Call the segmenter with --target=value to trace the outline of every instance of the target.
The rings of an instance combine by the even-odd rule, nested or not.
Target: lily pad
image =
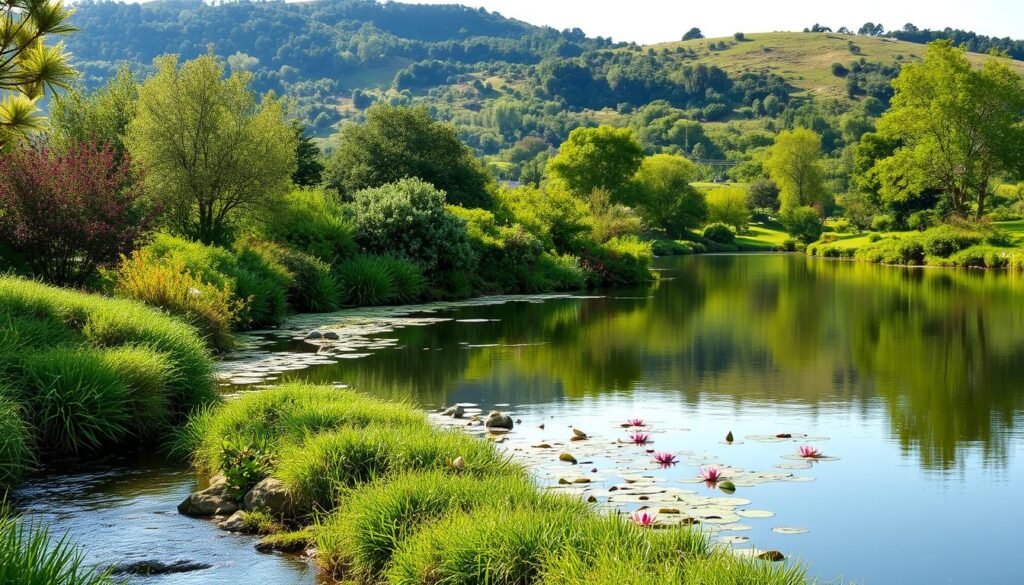
[[[769,518],[775,516],[774,512],[769,511],[765,510],[739,510],[735,513],[738,515],[745,518]]]
[[[718,541],[724,544],[744,544],[750,541],[750,537],[743,536],[727,535],[718,537]]]
[[[772,528],[772,532],[783,534],[791,535],[802,534],[809,532],[809,529],[796,527],[791,527],[783,526],[781,527],[776,527]]]

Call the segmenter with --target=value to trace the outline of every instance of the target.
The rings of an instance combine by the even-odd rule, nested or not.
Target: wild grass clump
[[[0,510],[0,583],[24,585],[53,585],[57,584],[80,585],[110,585],[112,581],[107,573],[101,573],[85,566],[82,554],[65,538],[54,540],[47,530],[39,525],[9,515],[6,510]]]
[[[18,480],[23,474],[33,459],[33,455],[30,430],[23,417],[23,410],[21,406],[13,397],[13,391],[0,385],[0,492]]]
[[[275,476],[283,481],[291,494],[306,508],[333,510],[341,500],[342,490],[378,479],[390,472],[445,469],[450,467],[455,459],[462,456],[464,463],[461,473],[478,476],[499,471],[508,463],[491,444],[458,431],[443,431],[419,425],[399,426],[377,424],[359,428],[349,428],[316,435],[299,444],[291,444],[282,451]]]
[[[589,274],[577,257],[569,255],[556,255],[544,253],[538,259],[534,273],[538,281],[532,290],[546,290],[565,291],[578,290],[586,288]]]
[[[406,259],[383,256],[379,258],[390,276],[394,291],[391,300],[400,303],[410,303],[421,299],[426,289],[426,280],[420,267],[415,263]]]
[[[335,267],[341,290],[342,303],[349,305],[370,306],[387,304],[395,297],[397,292],[391,270],[391,264],[385,257],[369,255],[359,255]]]
[[[234,345],[232,327],[238,322],[247,305],[244,300],[236,298],[231,288],[226,284],[219,286],[203,280],[202,275],[190,273],[181,259],[171,258],[165,261],[157,261],[149,251],[140,250],[133,253],[130,258],[124,258],[116,271],[109,275],[114,282],[113,291],[116,296],[138,300],[150,306],[157,307],[182,318],[197,328],[211,347],[220,351],[231,349]]]
[[[329,264],[333,264],[355,255],[357,250],[354,228],[345,220],[343,211],[335,196],[328,194],[324,189],[297,189],[285,197],[282,207],[275,215],[273,221],[266,222],[264,236],[268,239],[312,255]]]
[[[128,442],[153,438],[169,422],[178,421],[196,407],[216,401],[210,354],[195,328],[135,301],[112,299],[65,290],[15,278],[0,276],[0,383],[16,390],[24,420],[32,427],[38,447],[46,451],[73,453],[103,449]]]
[[[650,267],[653,256],[650,243],[641,241],[634,237],[614,238],[602,244],[596,244],[586,247],[580,254],[581,263],[591,274],[591,286],[609,286],[635,284],[652,280]]]
[[[353,391],[326,386],[292,383],[245,395],[215,409],[207,409],[195,414],[179,434],[175,443],[175,451],[192,456],[194,464],[201,470],[212,475],[220,470],[220,462],[225,443],[257,445],[275,454],[282,444],[289,441],[300,442],[308,436],[349,427],[360,428],[374,423],[402,426],[428,428],[425,416],[407,405],[379,400]]]
[[[250,511],[242,510],[240,514],[242,525],[242,532],[249,534],[253,534],[268,535],[284,531],[284,526],[276,519],[265,512],[257,510]]]
[[[316,527],[317,562],[320,567],[338,578],[358,577],[360,581],[376,582],[389,563],[396,548],[407,538],[424,525],[453,513],[466,513],[481,507],[496,507],[538,509],[551,506],[554,496],[542,494],[521,470],[510,467],[498,475],[481,477],[467,474],[456,474],[449,470],[404,473],[388,477],[352,492],[339,509]],[[584,514],[585,506],[580,500],[573,500]],[[569,506],[565,501],[557,503]]]
[[[287,289],[287,300],[292,309],[298,312],[315,313],[329,312],[337,310],[340,304],[340,294],[336,280],[332,274],[330,265],[316,257],[299,251],[286,248],[280,248],[279,262],[293,275],[292,285]]]

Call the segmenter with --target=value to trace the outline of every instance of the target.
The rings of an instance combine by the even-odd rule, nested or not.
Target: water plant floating
[[[645,420],[638,418],[632,418],[627,420],[626,424],[623,426],[634,427],[645,427]]]
[[[649,440],[649,434],[641,432],[635,432],[630,434],[630,439],[634,444],[639,445],[645,445]]]
[[[822,454],[820,450],[810,445],[802,445],[798,447],[798,451],[801,457],[808,458],[819,458]]]
[[[646,511],[637,511],[630,515],[631,521],[640,526],[647,527],[653,527],[657,522],[656,515]]]
[[[663,467],[667,467],[678,463],[678,459],[672,453],[666,452],[655,452],[653,455],[655,462],[659,463]]]
[[[699,472],[701,477],[707,482],[715,483],[724,478],[724,471],[721,467],[714,465],[706,465],[701,467]]]

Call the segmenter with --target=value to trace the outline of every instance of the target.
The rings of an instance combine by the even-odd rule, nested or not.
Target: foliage
[[[293,122],[292,126],[295,133],[296,155],[296,168],[291,177],[293,184],[300,187],[313,187],[321,183],[324,169],[321,151],[306,133],[304,127],[297,122]]]
[[[824,191],[824,175],[819,161],[821,153],[821,137],[812,130],[799,128],[783,131],[777,136],[766,164],[772,179],[779,186],[781,207],[783,211],[797,207],[806,206],[823,201]]]
[[[697,170],[696,165],[680,155],[658,154],[653,156],[645,157],[635,175],[635,188],[639,191],[634,200],[641,215],[647,223],[664,230],[669,237],[680,237],[688,230],[698,227],[706,220],[708,211],[704,194],[689,184],[696,178]]]
[[[30,430],[23,417],[24,413],[23,409],[13,396],[14,392],[0,384],[0,492],[18,480],[32,461],[33,456]]]
[[[234,347],[234,339],[231,330],[245,310],[246,301],[235,297],[231,288],[226,284],[219,286],[203,280],[201,275],[190,272],[181,258],[172,257],[158,261],[148,249],[134,251],[130,257],[123,258],[122,263],[110,277],[114,282],[113,291],[116,296],[137,300],[181,317],[199,330],[206,342],[214,349],[223,351]]]
[[[489,178],[482,166],[460,140],[453,127],[433,120],[426,108],[393,107],[385,105],[376,105],[367,110],[365,123],[344,125],[338,139],[338,144],[328,160],[325,171],[325,183],[349,198],[359,191],[402,181],[408,178],[419,178],[447,195],[447,202],[468,207],[487,207],[490,203],[490,195],[487,189]]]
[[[65,154],[59,154],[45,147],[22,147],[0,158],[0,212],[0,247],[5,245],[22,256],[32,274],[52,283],[79,287],[96,274],[98,268],[115,263],[121,254],[128,253],[151,226],[151,214],[144,210],[131,172],[126,161],[118,162],[112,148],[82,144],[74,147]]]
[[[584,202],[563,190],[549,188],[544,190],[533,187],[520,187],[513,189],[500,189],[497,195],[497,204],[494,214],[496,220],[505,225],[519,224],[540,241],[546,250],[564,253],[575,251],[584,235],[588,231],[586,206]]]
[[[955,48],[947,41],[938,41],[929,45],[921,62],[905,65],[893,85],[896,90],[891,109],[879,120],[879,134],[902,143],[889,159],[878,162],[883,196],[895,197],[900,190],[919,190],[930,187],[940,189],[949,198],[953,212],[964,216],[972,205],[978,218],[984,215],[986,200],[991,193],[991,181],[1003,171],[1019,168],[1024,157],[1019,148],[1024,138],[1024,84],[1004,62],[990,58],[980,70],[973,69],[963,48]]]
[[[735,240],[735,232],[726,223],[713,223],[706,226],[703,231],[702,236],[705,240],[721,244],[732,244]]]
[[[136,112],[139,85],[132,71],[123,64],[115,76],[102,87],[90,93],[82,89],[76,89],[63,94],[56,94],[50,104],[50,128],[48,138],[49,146],[62,153],[69,152],[80,144],[93,143],[113,147],[119,161],[125,151],[123,140],[130,122]]]
[[[464,222],[445,210],[445,194],[420,179],[410,178],[355,193],[352,207],[357,240],[362,248],[372,253],[406,258],[420,265],[430,284],[444,288],[449,274],[471,273],[477,263],[469,243]]]
[[[226,478],[226,484],[228,492],[235,500],[239,501],[258,483],[269,475],[273,467],[273,461],[271,456],[258,446],[251,443],[242,444],[226,441],[222,445],[220,467]]]
[[[979,232],[950,225],[944,225],[925,231],[919,238],[926,254],[931,256],[948,257],[954,253],[983,242],[984,234]]]
[[[876,263],[900,265],[919,265],[924,263],[925,253],[922,243],[915,238],[888,238],[859,248],[854,255],[856,259]]]
[[[332,274],[331,266],[318,258],[300,251],[281,246],[276,248],[276,258],[290,276],[290,284],[287,289],[287,303],[296,312],[313,313],[330,312],[338,309],[340,298],[339,287]]]
[[[225,80],[223,67],[211,53],[180,65],[175,55],[160,56],[153,62],[157,72],[140,86],[136,116],[131,121],[125,142],[135,162],[146,171],[145,182],[148,193],[163,205],[167,225],[178,233],[209,243],[227,243],[238,229],[267,218],[286,191],[296,164],[296,139],[294,130],[285,120],[285,103],[269,95],[258,101],[248,87],[252,77],[248,72],[236,70]]]
[[[8,148],[20,138],[42,126],[42,119],[37,114],[37,102],[44,97],[46,89],[66,88],[76,73],[68,63],[70,56],[65,52],[63,43],[47,45],[48,36],[66,34],[75,30],[67,21],[73,11],[65,8],[62,0],[12,0],[0,5],[0,151]]]
[[[289,246],[317,257],[330,264],[350,257],[356,253],[356,247],[353,226],[344,218],[342,206],[323,189],[312,188],[293,190],[285,196],[272,221],[264,223],[262,234],[268,239]]]
[[[367,255],[358,255],[342,263],[335,268],[341,292],[342,302],[347,305],[366,306],[384,305],[392,301],[398,293],[388,260],[381,256]]]
[[[747,206],[747,194],[745,190],[739,187],[719,187],[711,190],[707,193],[708,221],[717,222],[731,226],[739,233],[745,232],[752,216]]]
[[[107,572],[99,572],[87,566],[83,556],[67,538],[54,539],[44,526],[13,516],[6,508],[0,511],[0,582],[23,585],[50,585],[57,584],[80,585],[109,585],[113,582]]]
[[[806,244],[816,241],[821,235],[824,226],[819,212],[815,208],[806,206],[793,208],[783,211],[779,219],[785,227],[790,236]]]
[[[589,244],[580,251],[580,263],[591,275],[591,286],[611,286],[635,284],[651,280],[650,266],[653,255],[650,242],[642,242],[633,236],[623,238],[614,238],[601,244]]]
[[[641,220],[632,209],[621,204],[612,203],[610,193],[602,188],[592,192],[587,199],[589,210],[590,237],[597,242],[604,242],[617,237],[635,236],[639,234],[642,224]]]
[[[775,182],[766,178],[762,177],[750,184],[747,193],[747,205],[752,209],[767,209],[774,212],[778,211],[780,206],[779,195],[780,191]]]
[[[561,146],[557,155],[548,160],[545,173],[550,179],[578,197],[585,197],[597,189],[607,190],[612,196],[612,201],[617,203],[629,201],[627,190],[630,180],[639,168],[643,158],[643,150],[629,129],[617,129],[606,125],[596,128],[579,128],[573,131]]]

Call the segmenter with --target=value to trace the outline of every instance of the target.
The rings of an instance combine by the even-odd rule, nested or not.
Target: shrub
[[[884,232],[895,230],[898,226],[897,222],[893,216],[886,214],[877,214],[871,218],[871,229],[875,231]]]
[[[392,275],[390,263],[384,257],[369,255],[359,255],[340,264],[336,269],[341,295],[342,302],[349,305],[366,306],[382,305],[391,301],[397,293]]]
[[[80,286],[96,274],[98,268],[116,263],[121,255],[129,253],[151,225],[151,214],[143,209],[127,157],[120,159],[111,146],[99,147],[83,143],[62,156],[42,147],[21,147],[0,157],[0,229],[0,244],[20,254],[32,274],[52,283],[70,286]]]
[[[812,207],[797,207],[781,213],[780,219],[790,236],[806,244],[813,242],[819,239],[823,230],[823,226],[819,212]]]
[[[65,539],[54,540],[45,527],[9,515],[4,509],[0,514],[0,583],[24,585],[50,585],[57,584],[80,585],[110,585],[112,582],[107,573],[99,573],[85,565],[83,556],[77,550],[74,545]]]
[[[287,290],[287,301],[294,311],[318,313],[336,311],[340,303],[339,287],[328,264],[315,256],[303,252],[282,247],[278,251],[278,260],[292,277],[291,284]]]
[[[786,238],[782,244],[782,248],[784,251],[791,252],[796,251],[797,245],[797,241],[792,238]]]
[[[504,225],[519,224],[541,242],[544,249],[549,251],[553,250],[559,253],[573,253],[580,249],[582,236],[588,232],[586,205],[583,201],[564,190],[548,188],[547,190],[531,187],[520,187],[515,189],[502,189],[498,192],[495,218]]]
[[[470,273],[475,269],[476,260],[468,239],[465,222],[445,210],[445,194],[420,179],[404,179],[394,183],[357,192],[354,196],[353,209],[357,240],[363,249],[371,253],[406,258],[420,265],[431,284],[445,288],[445,276],[451,273]]]
[[[923,246],[919,240],[911,239],[888,238],[871,245],[864,246],[856,251],[855,258],[871,262],[888,264],[919,265],[923,263],[925,254]]]
[[[668,239],[658,239],[651,242],[652,249],[652,253],[656,256],[688,255],[694,253],[694,249],[686,242]]]
[[[261,447],[251,443],[243,444],[225,441],[222,446],[220,469],[224,474],[229,495],[239,501],[258,483],[270,475],[273,465],[273,460],[271,454]]]
[[[329,264],[349,258],[357,252],[354,229],[344,217],[341,205],[323,189],[297,189],[288,194],[284,199],[282,207],[277,211],[272,221],[266,222],[263,233],[265,238],[312,255]]]
[[[218,286],[203,280],[201,275],[190,273],[181,259],[173,258],[158,262],[149,250],[138,250],[129,258],[123,258],[120,266],[110,277],[114,282],[113,293],[120,297],[137,300],[181,317],[199,330],[208,344],[216,350],[226,350],[234,347],[234,338],[231,331],[232,326],[237,323],[247,303],[236,298],[228,285]]]
[[[868,235],[868,240],[873,243],[879,241],[884,238],[879,234],[877,233],[872,233]]]
[[[721,244],[732,244],[735,240],[735,233],[730,227],[723,223],[712,223],[705,227],[702,235],[704,239]]]
[[[97,450],[106,445],[118,443],[128,435],[131,422],[129,411],[129,389],[106,365],[98,351],[90,349],[53,348],[49,350],[27,356],[22,363],[24,373],[22,395],[32,414],[32,421],[42,445],[63,453],[74,453]]]
[[[455,458],[462,457],[466,465],[461,472],[477,476],[498,471],[507,465],[505,460],[491,444],[458,430],[442,431],[416,424],[403,426],[373,424],[360,428],[347,428],[315,435],[300,444],[287,445],[282,451],[276,474],[285,484],[289,492],[306,506],[326,510],[334,509],[340,501],[340,489],[369,482],[390,472],[447,469]]]
[[[981,242],[984,238],[980,233],[949,225],[944,225],[926,231],[921,237],[922,243],[926,254],[939,257],[948,257],[955,252],[965,249]]]
[[[339,578],[358,576],[361,582],[375,582],[388,565],[396,548],[422,526],[453,513],[465,514],[481,507],[540,508],[553,496],[542,496],[532,482],[524,474],[510,469],[510,473],[493,476],[478,477],[446,471],[413,472],[385,478],[353,492],[339,509],[316,528],[318,557],[317,561],[320,566]],[[581,514],[585,508],[580,501]]]
[[[912,230],[923,230],[935,224],[938,219],[934,210],[922,210],[909,214],[906,221],[908,228]]]
[[[533,290],[545,290],[566,291],[583,289],[587,286],[588,273],[581,263],[579,258],[568,255],[556,255],[545,253],[539,257],[534,274],[539,281]]]
[[[20,405],[13,397],[13,391],[7,389],[0,385],[0,493],[5,492],[4,488],[11,485],[19,479],[33,458],[30,431],[23,418],[23,410]]]
[[[1009,266],[1011,261],[1011,253],[1007,250],[989,246],[977,245],[957,251],[949,256],[948,263],[955,266],[989,268],[1005,268]]]
[[[395,258],[381,255],[380,260],[392,283],[394,291],[392,300],[403,303],[413,302],[421,298],[426,288],[426,280],[420,267],[411,261],[401,258]]]
[[[1014,244],[1013,239],[1009,232],[999,229],[995,229],[985,237],[985,243],[991,246],[1000,247],[1012,247]]]
[[[650,264],[653,256],[650,244],[634,238],[615,238],[603,244],[589,246],[580,253],[580,264],[591,273],[591,284],[608,286],[634,284],[651,280]]]
[[[857,233],[858,229],[854,224],[847,219],[842,218],[834,221],[832,226],[834,231],[841,234],[848,234]]]
[[[248,300],[241,318],[244,325],[254,328],[280,324],[287,315],[289,307],[287,302],[288,292],[295,284],[295,279],[285,266],[282,260],[284,255],[283,248],[270,242],[263,242],[250,238],[242,241],[235,249],[237,265],[234,275],[237,295]]]

